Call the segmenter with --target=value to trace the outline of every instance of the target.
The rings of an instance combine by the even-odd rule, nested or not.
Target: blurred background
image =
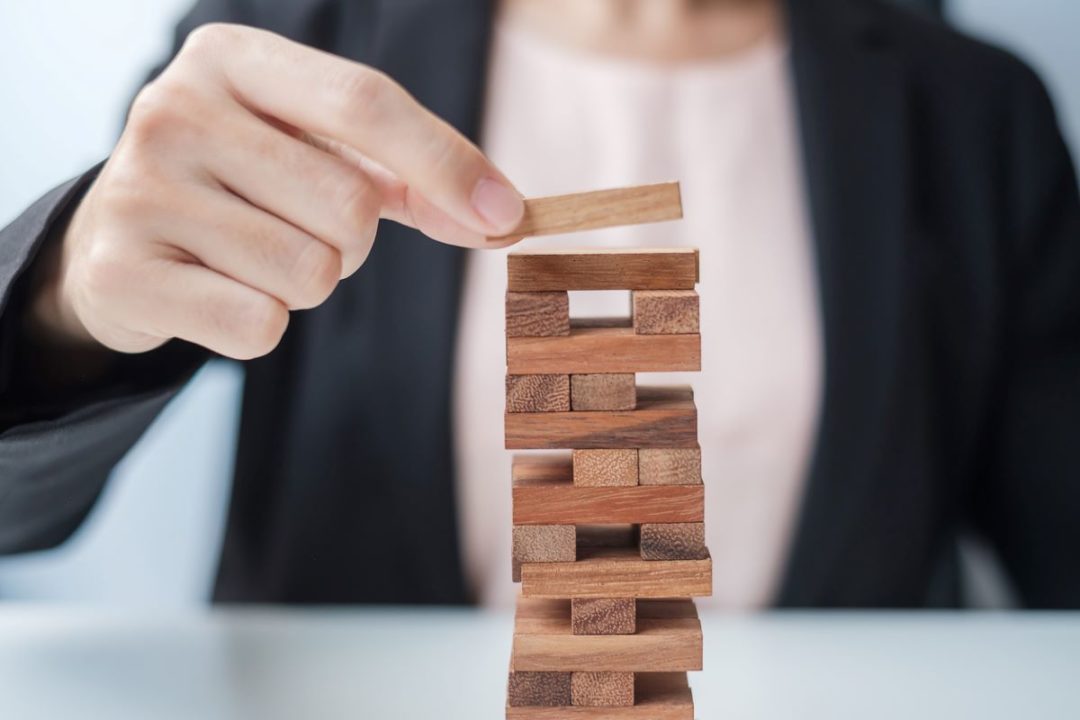
[[[162,416],[119,467],[102,500],[71,542],[55,551],[0,560],[0,600],[36,600],[165,608],[203,605],[210,593],[224,522],[243,375],[238,365],[221,362],[208,365]],[[126,104],[151,64],[162,57],[170,45],[172,25],[192,0],[41,0],[37,2],[4,1],[0,6],[0,95],[5,105],[0,121],[0,227],[6,225],[40,194],[105,157],[117,136]],[[1035,67],[1051,90],[1075,159],[1080,153],[1080,3],[1072,0],[906,0],[908,4],[936,14],[965,31],[1010,49]],[[977,605],[1008,605],[1010,596],[985,549],[968,546],[966,577]]]

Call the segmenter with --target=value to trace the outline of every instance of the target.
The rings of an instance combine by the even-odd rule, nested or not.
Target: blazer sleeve
[[[1006,162],[1010,172],[1004,197],[1008,198],[1007,225],[1008,251],[1005,294],[1003,362],[987,448],[986,478],[977,487],[975,502],[976,523],[996,548],[1015,583],[1023,606],[1038,608],[1080,608],[1080,198],[1076,174],[1045,89],[1035,75],[1026,69],[1018,72],[1010,105]]]
[[[76,389],[53,387],[36,364],[33,344],[22,330],[22,320],[27,303],[27,279],[43,244],[65,224],[67,215],[96,177],[97,167],[46,194],[0,232],[0,555],[54,547],[69,537],[89,513],[111,471],[169,401],[209,355],[206,351],[176,340],[151,353],[116,358],[107,374]],[[200,0],[176,27],[173,55],[193,28],[211,21],[257,23],[252,10],[244,0]]]

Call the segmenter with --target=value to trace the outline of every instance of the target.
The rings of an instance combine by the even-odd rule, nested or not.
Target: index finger
[[[211,51],[204,54],[219,68],[229,88],[250,108],[307,131],[341,141],[380,163],[441,210],[466,227],[487,235],[509,234],[520,221],[524,210],[521,195],[500,171],[468,139],[413,98],[405,89],[378,70],[291,41],[266,31],[236,26],[205,26],[189,37],[189,45],[213,44]]]

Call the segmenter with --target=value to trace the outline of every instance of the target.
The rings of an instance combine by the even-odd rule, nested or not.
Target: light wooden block
[[[564,707],[572,704],[572,673],[560,672],[511,671],[508,684],[508,705],[512,707]]]
[[[712,558],[697,560],[659,561],[642,560],[638,548],[588,548],[581,547],[576,562],[530,563],[521,565],[521,580],[522,594],[526,597],[549,598],[600,598],[617,597],[662,598],[678,597],[685,598],[710,596],[712,592]]]
[[[606,412],[592,411],[557,413],[506,413],[505,418],[505,446],[509,449],[625,449],[647,447],[693,447],[697,445],[697,412],[690,388],[657,388],[641,387],[638,392],[638,404],[636,410]]]
[[[640,528],[640,547],[641,557],[646,560],[699,560],[707,558],[709,554],[705,542],[705,530],[703,522],[691,522],[689,523],[659,524],[643,523]]]
[[[514,482],[512,490],[513,522],[516,526],[534,525],[587,524],[607,525],[649,523],[698,523],[704,520],[704,486],[660,486],[584,487],[563,481],[519,481]]]
[[[701,340],[699,334],[670,335],[646,335],[635,333],[632,327],[610,327],[575,324],[571,326],[569,334],[561,337],[508,337],[507,342],[507,368],[511,374],[544,374],[549,373],[594,374],[694,371],[701,370]]]
[[[637,395],[636,390],[636,375],[631,373],[609,374],[580,374],[571,376],[571,408],[576,411],[633,410],[636,406]]]
[[[539,707],[507,708],[506,720],[694,720],[694,709],[692,693],[688,685],[686,673],[635,673],[635,704],[630,707],[611,707],[607,708],[589,707],[552,708]]]
[[[514,582],[520,581],[520,570],[523,563],[575,562],[577,555],[576,527],[572,524],[514,526],[512,532],[512,572]]]
[[[639,483],[643,485],[690,485],[702,483],[701,460],[701,447],[688,448],[643,449],[639,451]]]
[[[506,411],[511,413],[524,412],[567,412],[571,410],[570,395],[570,379],[568,375],[548,374],[544,375],[506,375]]]
[[[618,672],[575,672],[572,676],[571,687],[572,705],[582,707],[628,707],[634,705],[634,673]]]
[[[699,334],[700,322],[699,296],[695,290],[650,290],[648,291],[633,291],[632,296],[633,326],[637,334]]]
[[[506,292],[506,337],[566,336],[570,331],[569,304],[568,292]]]
[[[595,635],[634,634],[636,630],[637,611],[635,598],[579,598],[571,600],[571,627],[574,635]]]
[[[634,486],[638,484],[638,449],[579,449],[572,452],[572,466],[573,484],[582,487],[626,486]]]
[[[568,250],[544,249],[511,252],[508,256],[508,288],[513,291],[628,290],[650,289],[663,290],[680,289],[693,290],[699,278],[698,250],[694,249],[594,249]]]
[[[566,600],[544,601],[519,598],[513,639],[512,666],[515,671],[657,672],[699,670],[702,663],[702,644],[701,625],[691,602],[683,601],[687,609],[683,614],[661,613],[658,617],[646,606],[639,614],[636,633],[621,635],[573,635],[568,612],[568,604]]]

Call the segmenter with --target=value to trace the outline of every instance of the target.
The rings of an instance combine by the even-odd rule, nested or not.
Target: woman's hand
[[[207,25],[193,32],[172,64],[137,96],[116,149],[74,214],[33,301],[33,321],[57,339],[96,342],[119,352],[144,352],[178,337],[232,358],[247,359],[271,352],[286,329],[290,309],[310,308],[324,302],[341,279],[356,271],[368,256],[380,217],[407,223],[439,241],[465,246],[499,247],[485,238],[509,233],[524,213],[520,194],[474,145],[420,104],[388,77],[373,69],[292,42],[267,32],[239,26]]]

